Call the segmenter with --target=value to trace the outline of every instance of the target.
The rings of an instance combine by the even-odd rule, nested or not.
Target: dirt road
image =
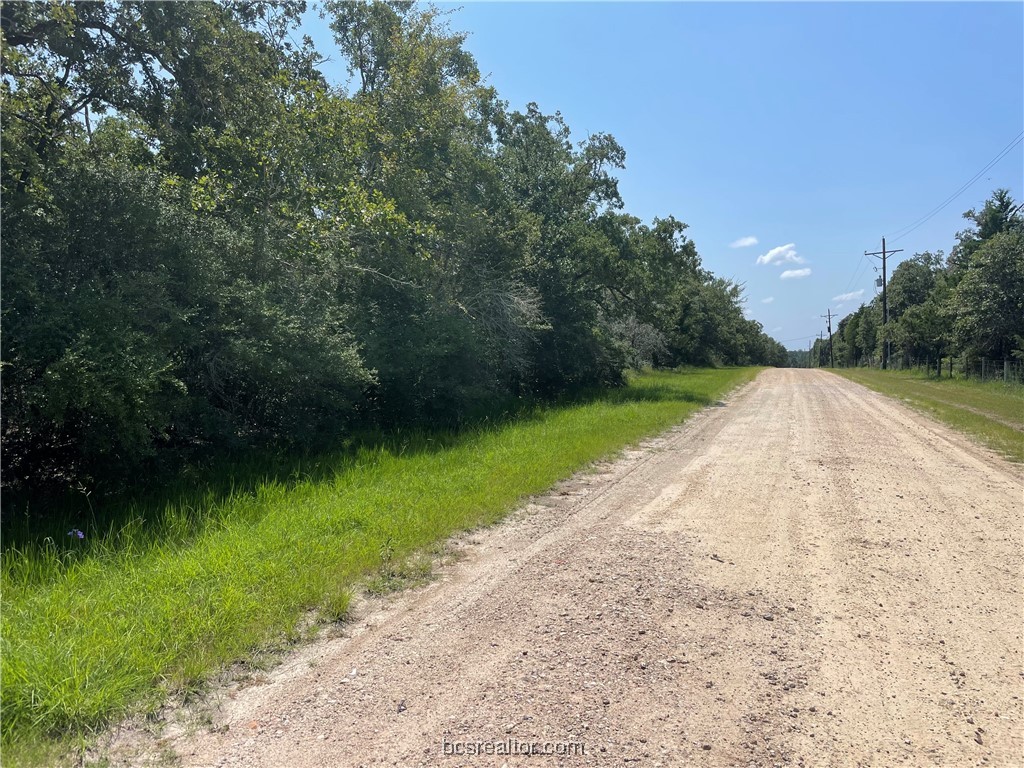
[[[309,767],[371,765],[628,765],[657,766],[710,765],[1024,765],[1024,659],[1021,652],[1024,621],[1024,485],[1020,469],[884,397],[823,371],[770,370],[721,405],[592,474],[577,477],[500,526],[456,543],[467,555],[438,581],[381,606],[367,605],[343,637],[321,641],[295,655],[262,683],[224,693],[210,727],[168,741],[186,766]],[[452,755],[443,752],[521,751],[531,744],[560,753],[584,748],[586,756]]]

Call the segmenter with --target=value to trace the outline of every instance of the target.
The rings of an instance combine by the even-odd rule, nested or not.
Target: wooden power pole
[[[889,349],[889,342],[885,330],[888,320],[887,293],[887,255],[902,252],[903,249],[899,249],[888,251],[886,249],[885,237],[882,237],[882,250],[879,252],[865,252],[866,256],[880,257],[882,262],[882,289],[883,317],[883,335],[886,337],[883,345],[882,358],[882,369],[884,370],[888,367]]]
[[[827,319],[827,325],[830,343],[829,344],[829,351],[830,367],[834,369],[834,356],[833,341],[831,323],[831,313],[829,308],[826,316],[820,316]]]

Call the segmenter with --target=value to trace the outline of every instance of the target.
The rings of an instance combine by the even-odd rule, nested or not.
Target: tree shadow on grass
[[[213,509],[238,496],[256,498],[261,488],[270,485],[288,488],[304,483],[323,483],[359,466],[375,462],[381,455],[408,456],[436,453],[461,446],[485,433],[514,424],[540,421],[556,410],[599,404],[625,406],[641,403],[678,402],[710,407],[722,403],[686,386],[685,374],[671,384],[641,379],[620,387],[593,387],[551,398],[507,399],[501,404],[445,422],[408,429],[364,429],[347,434],[334,446],[320,450],[276,450],[272,448],[252,448],[183,467],[171,477],[157,474],[141,479],[128,490],[99,499],[85,491],[43,500],[26,497],[4,499],[2,552],[7,555],[43,547],[56,550],[70,562],[97,547],[118,550],[129,546],[145,548],[157,542],[185,544],[205,530],[204,510]],[[173,532],[166,518],[170,509],[174,515]]]
[[[718,401],[708,396],[680,388],[663,385],[655,385],[638,388],[626,388],[594,393],[580,400],[579,403],[604,402],[619,405],[646,402],[685,402],[703,405],[715,405]]]

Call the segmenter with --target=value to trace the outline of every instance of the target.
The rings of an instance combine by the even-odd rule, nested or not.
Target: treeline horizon
[[[310,449],[335,445],[355,429],[456,425],[525,402],[622,384],[629,368],[692,365],[786,365],[785,349],[742,313],[742,286],[709,273],[680,221],[669,215],[647,224],[624,212],[614,172],[624,167],[625,150],[607,133],[573,144],[564,119],[536,107],[514,111],[483,81],[461,35],[450,31],[436,10],[402,2],[351,3],[334,0],[323,5],[338,50],[320,53],[296,32],[306,3],[5,3],[0,7],[3,35],[2,185],[3,209],[3,487],[17,496],[47,490],[117,490],[141,476],[171,472],[188,461],[266,445]],[[319,69],[324,53],[343,56],[352,76],[349,87],[330,85]]]
[[[961,371],[970,371],[978,359],[1024,361],[1024,208],[1004,189],[996,189],[981,208],[967,210],[962,216],[969,224],[956,235],[956,241],[948,256],[942,250],[920,252],[898,264],[890,275],[887,287],[888,323],[884,324],[882,292],[840,321],[830,340],[815,340],[809,357],[819,366],[830,365],[830,352],[838,367],[881,366],[885,343],[889,344],[889,367],[926,366],[937,371],[942,360],[956,360]],[[798,353],[791,352],[791,362]]]

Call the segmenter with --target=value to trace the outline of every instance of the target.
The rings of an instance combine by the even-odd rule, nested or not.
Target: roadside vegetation
[[[883,322],[882,291],[841,320],[831,337],[815,341],[811,351],[790,352],[791,365],[838,366],[847,368],[880,367],[888,344],[887,368],[901,370],[920,368],[950,377],[953,373],[970,378],[1001,377],[1005,371],[1016,382],[1024,382],[1024,209],[1005,189],[995,190],[981,209],[970,209],[963,214],[967,227],[956,234],[956,241],[948,256],[942,251],[917,253],[898,264],[890,274],[887,287],[888,323]]]
[[[257,3],[26,2],[2,4],[2,160],[0,168],[3,319],[2,468],[6,510],[51,494],[69,491],[97,496],[133,486],[139,476],[174,476],[186,466],[249,450],[330,449],[354,432],[461,425],[512,404],[623,384],[626,370],[647,366],[785,364],[785,350],[743,314],[742,286],[706,271],[685,224],[669,214],[646,223],[624,211],[615,173],[625,165],[625,149],[609,134],[595,133],[577,142],[562,117],[531,104],[518,112],[498,97],[440,11],[409,2],[328,2],[318,5],[335,38],[322,52],[301,34],[305,2]],[[349,81],[328,82],[320,68],[327,56],[349,64]]]
[[[882,393],[901,400],[913,407],[981,440],[985,444],[1016,462],[1024,462],[1024,385],[994,381],[987,382],[961,379],[937,379],[922,373],[858,368],[834,370],[839,374]]]
[[[2,733],[5,766],[15,744],[44,744],[59,733],[81,736],[128,711],[156,706],[168,690],[191,690],[219,666],[301,633],[308,619],[342,617],[354,583],[370,577],[376,590],[390,589],[405,557],[456,530],[492,522],[523,498],[621,446],[667,426],[754,373],[749,366],[785,364],[785,349],[744,316],[743,286],[707,271],[684,223],[669,214],[645,223],[624,211],[615,173],[625,165],[625,149],[608,133],[575,138],[559,112],[511,108],[486,82],[443,13],[412,2],[323,2],[317,6],[334,39],[322,52],[301,32],[306,2],[84,3],[0,2],[0,54],[3,344],[0,401],[3,546]],[[348,81],[331,82],[320,69],[328,57],[348,63]],[[630,370],[718,367],[715,371],[631,376]]]
[[[785,349],[744,316],[743,286],[707,271],[684,223],[669,214],[645,223],[624,211],[615,173],[625,165],[625,149],[608,133],[575,137],[559,113],[530,104],[514,110],[489,85],[440,10],[410,2],[322,2],[317,7],[334,38],[322,51],[302,31],[306,2],[55,2],[0,2],[0,81],[3,321],[0,480],[3,489],[2,738],[6,766],[14,744],[44,744],[57,734],[81,735],[128,711],[156,706],[168,690],[191,690],[218,666],[300,633],[306,619],[343,616],[353,584],[366,577],[377,591],[392,588],[404,557],[460,529],[492,522],[522,499],[597,458],[670,424],[754,373],[738,366],[785,364]],[[320,70],[327,58],[348,64],[348,80],[332,83]],[[632,370],[719,367],[717,371],[631,376]]]
[[[122,504],[108,529],[71,528],[41,542],[5,551],[3,561],[3,730],[5,762],[68,742],[68,735],[86,742],[91,731],[122,715],[157,708],[169,692],[198,690],[213,670],[301,636],[314,621],[332,621],[344,616],[352,590],[360,581],[386,582],[407,559],[457,531],[495,522],[524,499],[600,458],[675,423],[757,375],[756,367],[633,374],[626,387],[592,392],[565,402],[538,406],[498,424],[484,424],[459,432],[424,431],[394,436],[375,445],[316,456],[283,472],[259,477],[259,467],[239,467],[230,493],[219,488],[184,490],[160,500]]]
[[[377,588],[387,589],[402,558],[464,527],[493,522],[523,497],[644,435],[665,427],[754,373],[733,367],[784,365],[786,351],[743,313],[742,287],[705,269],[682,221],[668,214],[645,223],[625,211],[614,174],[627,162],[625,148],[605,132],[574,137],[560,115],[533,103],[514,111],[485,80],[440,11],[407,1],[318,3],[334,38],[329,50],[317,50],[301,30],[305,2],[54,2],[0,3],[0,81],[3,321],[0,476],[3,491],[2,738],[6,766],[14,743],[41,743],[59,734],[83,734],[127,712],[156,706],[167,691],[199,687],[212,669],[299,634],[309,616],[341,617],[354,584],[380,570]],[[348,63],[348,81],[331,83],[320,70],[328,57]],[[720,368],[712,371],[630,377],[634,369]]]

